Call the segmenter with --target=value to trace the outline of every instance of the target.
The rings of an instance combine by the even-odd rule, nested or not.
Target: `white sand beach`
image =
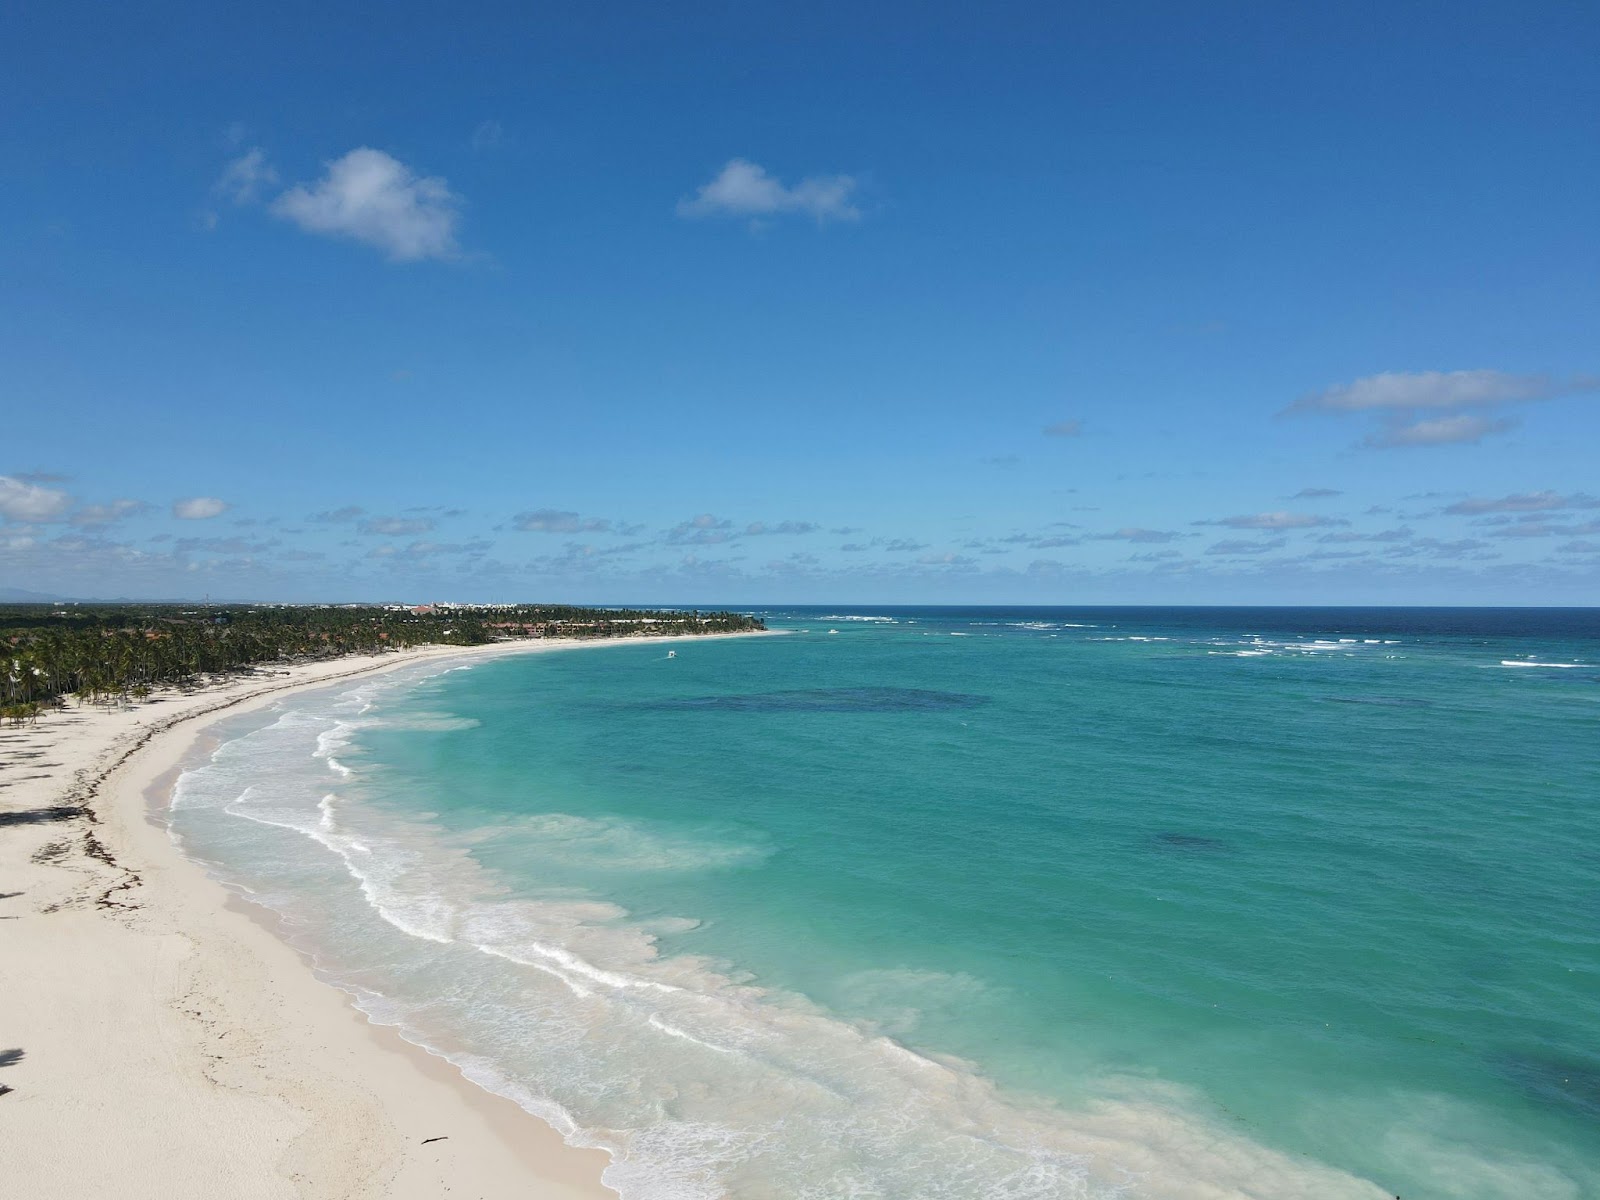
[[[175,848],[161,818],[179,762],[212,719],[266,705],[285,692],[449,656],[539,652],[583,644],[550,640],[477,648],[439,647],[262,671],[190,693],[163,692],[132,708],[75,707],[41,717],[35,726],[0,729],[0,1101],[0,1156],[7,1193],[34,1198],[212,1198],[517,1197],[554,1200],[615,1196],[601,1182],[605,1153],[567,1147],[555,1131],[511,1103],[464,1080],[452,1065],[371,1024],[270,930],[271,914],[236,898]]]

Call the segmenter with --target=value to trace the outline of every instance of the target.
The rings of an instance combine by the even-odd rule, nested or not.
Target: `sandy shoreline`
[[[74,709],[41,718],[36,727],[0,729],[0,1082],[0,1133],[7,1189],[31,1197],[517,1197],[582,1200],[616,1196],[600,1182],[606,1154],[566,1146],[555,1131],[510,1102],[470,1084],[452,1065],[367,1022],[342,992],[315,979],[306,961],[272,933],[273,915],[236,898],[178,851],[158,819],[182,758],[212,721],[268,705],[284,694],[436,659],[536,652],[620,643],[550,641],[470,648],[437,647],[266,671],[192,693],[165,692],[130,710]]]

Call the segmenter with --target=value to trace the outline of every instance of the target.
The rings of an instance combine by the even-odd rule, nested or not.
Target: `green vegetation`
[[[73,605],[0,605],[0,719],[19,725],[75,696],[80,702],[111,703],[142,699],[161,687],[191,688],[222,677],[273,664],[290,664],[425,645],[480,645],[498,641],[552,637],[606,638],[752,631],[765,628],[760,620],[738,614],[528,605],[484,606],[291,606]]]

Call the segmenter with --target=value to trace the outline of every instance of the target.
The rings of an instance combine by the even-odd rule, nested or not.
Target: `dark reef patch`
[[[853,688],[804,689],[752,694],[677,698],[645,702],[628,706],[637,709],[660,711],[721,711],[747,713],[868,713],[933,712],[975,708],[990,702],[987,696],[923,689],[888,687],[858,687]]]
[[[1516,1085],[1525,1095],[1548,1106],[1576,1114],[1590,1121],[1600,1120],[1600,1060],[1513,1053],[1500,1054],[1493,1063],[1501,1075]]]

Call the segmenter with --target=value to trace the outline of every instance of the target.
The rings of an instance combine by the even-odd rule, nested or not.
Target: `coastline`
[[[263,671],[185,694],[165,692],[131,709],[73,709],[51,714],[34,727],[0,729],[0,923],[10,984],[0,995],[0,1126],[9,1148],[8,1183],[32,1196],[436,1197],[442,1195],[595,1200],[616,1195],[599,1180],[610,1158],[601,1151],[568,1147],[555,1130],[511,1102],[468,1082],[454,1066],[370,1021],[274,932],[275,916],[229,891],[173,844],[162,816],[180,761],[214,720],[264,707],[283,695],[434,660],[683,640],[667,637],[434,647]]]

